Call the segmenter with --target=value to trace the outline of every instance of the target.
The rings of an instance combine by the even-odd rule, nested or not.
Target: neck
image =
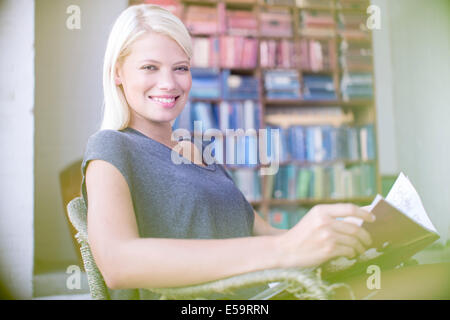
[[[149,137],[154,140],[159,142],[171,148],[172,148],[178,143],[171,140],[172,131],[172,127],[170,122],[156,122],[145,119],[136,119],[135,117],[131,117],[128,126],[129,127],[138,131]]]

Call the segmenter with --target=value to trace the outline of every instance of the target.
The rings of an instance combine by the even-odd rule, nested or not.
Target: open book
[[[428,246],[439,238],[437,231],[430,220],[424,208],[417,192],[409,180],[404,174],[401,172],[385,199],[378,194],[371,205],[366,208],[376,216],[376,222],[368,223],[354,217],[345,219],[363,226],[371,235],[373,243],[371,248],[361,255],[353,259],[342,257],[331,261],[323,265],[323,279],[330,280],[365,273],[368,265],[377,265],[382,269],[395,267],[408,259],[416,253]]]

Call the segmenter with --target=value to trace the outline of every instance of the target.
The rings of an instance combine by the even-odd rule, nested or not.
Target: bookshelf
[[[314,195],[298,198],[291,193],[286,197],[274,197],[277,177],[257,175],[262,165],[243,166],[237,165],[225,165],[234,178],[244,184],[253,179],[249,172],[253,172],[256,177],[255,188],[259,188],[259,195],[247,198],[257,211],[268,221],[272,221],[272,212],[277,209],[290,211],[300,208],[309,208],[320,203],[351,202],[360,205],[368,205],[377,193],[381,193],[381,181],[378,162],[376,134],[376,109],[371,32],[363,26],[368,16],[365,11],[370,2],[362,0],[204,0],[156,0],[130,1],[130,5],[143,2],[164,5],[181,18],[188,28],[194,41],[199,40],[200,55],[209,50],[207,57],[209,63],[198,67],[216,71],[221,94],[214,97],[192,96],[190,104],[209,104],[216,116],[225,101],[229,104],[252,100],[258,113],[257,128],[279,127],[288,130],[293,126],[308,127],[312,126],[331,127],[331,133],[343,126],[357,128],[358,158],[323,159],[319,161],[289,157],[280,161],[280,167],[294,167],[295,181],[300,179],[299,168],[309,169],[320,175],[332,176],[334,180],[323,180],[326,188],[333,189],[332,196]],[[230,79],[223,76],[224,72],[241,78],[250,77],[257,80],[257,93],[249,98],[223,97],[224,84]],[[288,73],[294,71],[297,77],[289,83],[298,85],[297,97],[285,92],[279,98],[280,90],[276,88],[271,96],[267,75],[273,73],[275,79],[277,71]],[[350,171],[359,176],[358,186],[370,185],[363,194],[344,192],[337,192],[337,178],[346,179],[355,188]],[[200,23],[196,26],[197,10],[204,17],[213,17],[216,26]],[[371,137],[371,157],[362,157],[362,152],[368,148],[362,141],[367,142],[367,134]],[[232,46],[231,52],[243,52],[238,60],[228,57],[225,50]],[[337,173],[333,171],[335,166],[344,171]],[[328,108],[332,114],[320,114],[320,109],[326,113]],[[211,51],[213,46],[217,46],[215,53]],[[289,30],[282,28],[290,24]],[[245,60],[251,53],[253,58]],[[274,56],[275,51],[281,58]],[[367,133],[367,125],[371,131]],[[203,56],[201,63],[206,61]]]

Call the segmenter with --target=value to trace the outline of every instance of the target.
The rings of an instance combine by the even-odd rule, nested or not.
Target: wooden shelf
[[[299,71],[304,74],[312,74],[323,75],[327,75],[332,74],[336,72],[337,71],[332,69],[318,70],[304,69],[300,69]]]
[[[291,99],[267,99],[263,98],[261,102],[262,103],[271,107],[271,108],[279,106],[302,106],[306,107],[317,106],[330,106],[353,107],[365,107],[373,105],[373,100],[351,100],[347,101],[341,100],[313,100]],[[252,98],[254,99],[226,98],[190,98],[190,102],[204,102],[218,104],[223,101],[242,101],[249,100],[258,101],[259,99]]]
[[[270,8],[279,9],[288,9],[293,10],[291,9],[295,9],[299,8],[295,5],[289,5],[277,4],[273,4],[259,3],[259,7],[265,9],[272,9]]]
[[[279,166],[293,165],[301,167],[324,166],[322,167],[330,166],[336,164],[341,163],[347,166],[362,164],[375,164],[375,160],[345,160],[341,159],[326,161],[318,162],[314,162],[304,161],[293,159],[294,160],[283,161],[279,163]],[[228,169],[232,170],[247,169],[258,170],[264,166],[260,165],[251,165],[253,166],[237,165],[235,164],[231,165],[223,164]]]
[[[283,35],[281,36],[272,36],[260,35],[255,36],[261,40],[288,40],[292,41],[296,39],[296,37],[292,35],[292,36]]]
[[[303,205],[308,206],[320,204],[346,203],[371,203],[376,195],[371,196],[373,197],[366,197],[344,198],[338,198],[334,199],[330,198],[314,199],[272,199],[267,202],[273,206],[297,205]]]
[[[343,106],[352,107],[365,106],[369,106],[373,104],[373,100],[353,100],[349,101],[339,100],[318,100],[288,99],[263,99],[263,103],[267,105],[286,106],[294,106],[292,105],[299,106]]]
[[[300,9],[298,10],[309,11],[334,11],[336,10],[334,6],[330,7],[320,6],[301,6],[296,8]]]
[[[253,101],[257,101],[260,99],[250,98],[243,99],[239,98],[191,98],[190,101],[193,102],[204,102],[218,104],[223,101],[244,101],[249,100]]]
[[[226,7],[232,8],[234,9],[236,8],[241,9],[246,9],[250,8],[250,9],[258,5],[256,1],[248,1],[230,0],[224,0],[223,2],[225,3]]]
[[[335,164],[342,163],[347,166],[362,164],[374,164],[376,160],[349,160],[339,159],[326,161],[318,162],[312,162],[296,160],[294,159],[295,160],[283,161],[285,162],[280,162],[280,166],[290,165],[291,164],[301,167],[322,166],[327,167],[325,166],[330,166]]]
[[[208,33],[202,33],[192,32],[190,29],[189,31],[191,37],[217,37],[221,36],[221,33],[216,32]]]
[[[351,37],[353,36],[347,37],[338,31],[337,36],[340,41],[354,42],[357,43],[365,43],[370,44],[372,43],[372,39],[369,32],[367,35],[368,36],[363,37]]]
[[[186,5],[216,5],[221,1],[219,0],[180,0],[180,2]]]
[[[372,66],[368,66],[370,67],[356,67],[342,68],[342,66],[339,70],[339,73],[342,74],[348,72],[363,72],[367,73],[374,72],[374,70]]]
[[[338,8],[334,9],[338,12],[340,12],[347,13],[345,12],[354,13],[360,13],[364,15],[366,15],[366,11],[367,7],[365,9],[359,8]],[[369,3],[367,6],[368,6],[371,4]]]
[[[278,199],[264,200],[266,201],[261,200],[257,200],[249,201],[252,206],[258,207],[268,205],[271,207],[280,206],[304,206],[308,207],[320,204],[325,204],[348,203],[354,203],[362,205],[366,205],[372,202],[376,195],[369,197],[342,198],[333,198],[311,199],[313,198],[307,199]]]

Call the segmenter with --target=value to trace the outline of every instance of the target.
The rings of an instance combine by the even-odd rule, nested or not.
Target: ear
[[[115,68],[114,76],[115,84],[118,86],[122,84],[121,71],[118,65],[116,65]]]

